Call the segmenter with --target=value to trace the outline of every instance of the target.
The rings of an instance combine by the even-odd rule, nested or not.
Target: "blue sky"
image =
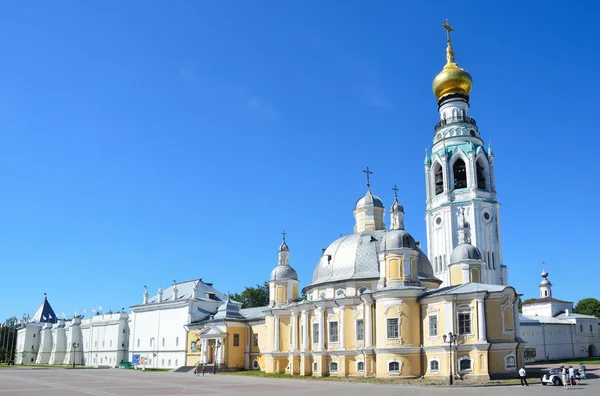
[[[537,296],[541,262],[546,261],[556,297],[575,301],[598,294],[596,286],[598,225],[593,143],[598,132],[598,6],[592,2],[569,5],[565,2],[372,2],[180,1],[176,2],[110,1],[95,4],[63,1],[4,4],[0,16],[0,129],[1,133],[0,256],[2,280],[0,318],[33,314],[47,292],[55,311],[69,313],[102,305],[105,311],[141,303],[144,284],[153,292],[176,281],[201,277],[226,293],[265,281],[276,262],[282,229],[287,230],[292,263],[306,287],[323,248],[340,235],[353,232],[353,204],[365,191],[363,168],[373,169],[372,190],[390,206],[395,183],[406,212],[406,230],[425,243],[424,149],[430,146],[438,114],[430,83],[445,63],[445,35],[440,25],[447,17],[456,30],[453,39],[457,62],[474,76],[471,111],[485,140],[493,139],[504,254],[510,281],[525,298]]]

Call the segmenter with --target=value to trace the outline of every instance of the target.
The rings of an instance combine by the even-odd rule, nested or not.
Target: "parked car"
[[[125,369],[129,369],[133,368],[133,366],[131,362],[123,362],[119,363],[119,368]]]
[[[550,383],[556,386],[563,386],[562,380],[561,371],[560,367],[551,369],[541,377],[541,381],[542,385],[546,385]],[[579,370],[580,369],[574,369],[575,376],[574,374],[575,379],[580,380],[581,376]]]

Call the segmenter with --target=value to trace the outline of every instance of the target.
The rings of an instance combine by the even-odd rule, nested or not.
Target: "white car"
[[[541,377],[541,381],[542,385],[546,385],[550,383],[556,386],[560,386],[563,385],[562,381],[561,368],[555,368],[551,369]],[[574,369],[575,377],[578,381],[581,377],[578,369]]]

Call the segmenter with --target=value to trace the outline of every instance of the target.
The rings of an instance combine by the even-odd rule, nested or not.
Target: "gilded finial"
[[[447,33],[447,45],[446,54],[447,64],[454,63],[455,63],[454,56],[454,52],[451,43],[451,34],[454,30],[455,29],[450,26],[448,19],[447,18],[445,23],[441,25],[446,31]]]
[[[398,189],[396,185],[393,185],[395,186],[391,189],[394,191],[394,197],[396,201],[397,199],[397,193]]]

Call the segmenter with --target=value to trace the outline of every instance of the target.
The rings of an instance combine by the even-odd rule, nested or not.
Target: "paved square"
[[[12,368],[0,370],[0,395],[31,396],[35,395],[54,396],[73,396],[88,395],[105,396],[162,395],[166,396],[179,395],[283,395],[287,396],[324,394],[331,395],[367,395],[371,396],[399,394],[406,395],[441,395],[448,396],[479,395],[483,393],[492,396],[500,396],[509,393],[513,396],[545,396],[549,393],[563,394],[563,387],[543,386],[533,380],[531,386],[453,388],[445,387],[424,387],[405,385],[382,385],[291,379],[279,379],[207,374],[203,377],[196,377],[191,374],[164,372],[144,372],[132,370],[108,369],[85,369],[77,370],[57,369]],[[572,388],[579,395],[600,395],[600,379],[592,379]]]

